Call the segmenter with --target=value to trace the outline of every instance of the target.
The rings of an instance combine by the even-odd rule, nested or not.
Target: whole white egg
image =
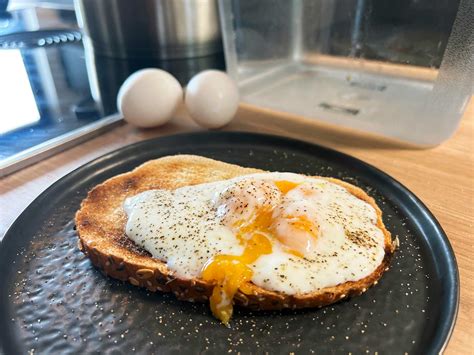
[[[161,125],[169,121],[182,101],[183,93],[182,87],[175,77],[163,70],[154,68],[149,68],[137,71],[128,77],[122,85],[117,96],[117,105],[125,120],[130,123],[140,127],[153,127]]]
[[[216,70],[206,70],[194,76],[187,85],[185,93],[185,103],[190,115],[195,122],[204,127],[211,128],[219,128],[229,123],[234,117],[239,105],[239,95],[238,88],[234,81],[224,72]]]

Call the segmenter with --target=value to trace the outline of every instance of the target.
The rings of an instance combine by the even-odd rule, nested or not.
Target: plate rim
[[[450,286],[448,295],[455,296],[455,304],[448,304],[449,310],[445,323],[437,326],[439,327],[443,340],[435,339],[430,342],[435,354],[444,352],[452,336],[458,317],[460,301],[460,282],[459,269],[455,253],[448,236],[435,216],[421,200],[409,189],[397,180],[375,166],[349,154],[315,143],[289,137],[271,134],[240,131],[201,131],[199,132],[190,132],[154,137],[128,144],[101,155],[83,164],[57,179],[28,204],[7,229],[0,243],[0,264],[2,259],[1,255],[6,252],[6,243],[13,239],[14,230],[28,212],[36,207],[41,206],[42,200],[61,184],[70,179],[74,179],[74,176],[100,164],[112,163],[116,156],[140,146],[167,140],[182,140],[187,138],[206,137],[210,138],[203,141],[208,145],[212,138],[229,136],[234,139],[240,136],[247,136],[252,139],[257,139],[256,144],[260,144],[258,138],[262,139],[273,140],[273,144],[299,145],[303,148],[314,149],[328,153],[333,157],[352,161],[365,170],[381,178],[382,182],[391,184],[395,189],[403,191],[410,199],[418,209],[422,211],[427,219],[431,221],[445,250],[449,279],[442,283]],[[0,341],[0,350],[5,348]],[[444,325],[449,321],[449,326]],[[220,145],[226,144],[221,141]]]

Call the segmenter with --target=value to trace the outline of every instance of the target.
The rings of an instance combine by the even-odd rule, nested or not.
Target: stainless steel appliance
[[[208,55],[222,51],[222,46],[217,5],[217,0],[99,0],[76,0],[75,5],[79,23],[85,33],[90,39],[96,52],[102,54],[123,58],[138,57],[152,57],[164,59],[179,58],[188,58]]]

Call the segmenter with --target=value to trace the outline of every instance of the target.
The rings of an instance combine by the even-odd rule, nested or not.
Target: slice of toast
[[[125,235],[126,216],[122,204],[126,198],[151,189],[176,189],[180,187],[228,179],[243,175],[256,173],[263,171],[251,168],[246,168],[198,156],[188,155],[176,155],[149,161],[130,172],[116,176],[93,188],[82,202],[80,210],[76,214],[75,220],[79,239],[78,246],[90,259],[93,264],[105,274],[120,280],[127,281],[136,286],[144,287],[151,291],[173,292],[179,299],[190,301],[207,301],[212,293],[214,284],[198,279],[181,279],[174,276],[165,263],[154,258]],[[267,290],[250,283],[251,294],[239,292],[234,297],[234,304],[260,310],[271,310],[289,308],[321,307],[345,298],[361,294],[374,285],[388,267],[390,259],[395,249],[395,245],[383,223],[381,212],[374,200],[358,187],[334,178],[325,178],[345,188],[356,197],[369,203],[376,211],[378,216],[377,225],[383,231],[385,239],[385,257],[379,266],[368,276],[357,281],[343,283],[333,287],[328,287],[311,293],[291,295]]]

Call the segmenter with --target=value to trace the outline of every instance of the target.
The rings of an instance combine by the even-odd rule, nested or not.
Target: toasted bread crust
[[[178,299],[190,301],[207,301],[212,293],[213,284],[199,279],[181,279],[174,276],[164,263],[151,257],[149,253],[139,247],[125,235],[126,215],[122,207],[123,201],[128,197],[150,189],[175,189],[180,187],[233,178],[238,176],[262,172],[261,170],[246,168],[192,155],[176,155],[149,161],[130,172],[116,176],[93,188],[82,202],[80,210],[76,214],[75,220],[79,238],[78,246],[90,259],[93,264],[106,275],[123,281],[127,281],[136,286],[144,287],[151,291],[173,292]],[[360,295],[377,282],[388,266],[395,247],[390,235],[383,224],[381,212],[374,200],[358,187],[334,178],[324,178],[345,188],[355,196],[373,206],[377,213],[377,225],[383,231],[385,238],[385,256],[381,264],[369,276],[354,282],[346,282],[333,287],[328,287],[311,293],[290,295],[267,290],[250,283],[252,293],[246,294],[239,291],[234,298],[235,304],[253,309],[264,310],[273,310],[287,308],[321,307],[351,296]]]

